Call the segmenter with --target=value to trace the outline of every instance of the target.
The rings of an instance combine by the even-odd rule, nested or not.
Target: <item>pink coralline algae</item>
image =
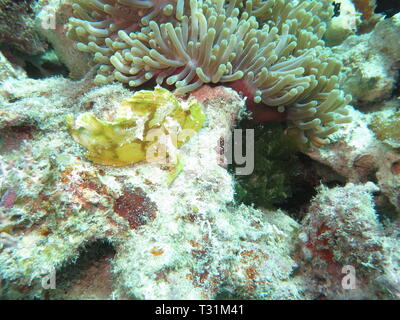
[[[132,229],[137,229],[141,226],[146,224],[150,221],[155,219],[157,208],[154,202],[152,202],[144,192],[141,188],[137,188],[132,192],[128,192],[123,195],[117,199],[114,205],[114,211],[119,215],[124,218],[128,221],[129,225]]]
[[[16,192],[12,189],[8,189],[4,194],[1,200],[0,205],[1,206],[7,208],[5,209],[9,209],[12,208],[14,204],[17,197]]]

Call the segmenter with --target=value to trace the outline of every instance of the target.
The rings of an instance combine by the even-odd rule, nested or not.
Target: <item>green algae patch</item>
[[[176,164],[169,173],[167,177],[167,185],[171,185],[182,171],[183,171],[184,167],[184,163],[181,157],[179,155],[177,158],[177,162]]]
[[[294,139],[286,134],[285,127],[278,123],[270,123],[255,127],[247,121],[243,121],[240,125],[241,129],[254,128],[254,170],[252,174],[244,176],[238,176],[235,185],[235,201],[239,203],[272,209],[283,205],[290,201],[294,196],[296,176],[299,176],[302,169],[301,163],[297,155],[298,151],[298,147]],[[234,172],[236,165],[234,164],[229,168]],[[245,148],[246,139],[242,140],[244,150]]]
[[[379,140],[395,149],[400,148],[400,111],[395,112],[390,115],[386,114],[386,112],[375,114],[369,126],[373,131]]]
[[[203,125],[205,118],[202,106],[193,98],[185,102],[178,100],[172,93],[158,86],[153,92],[144,90],[136,92],[132,97],[124,100],[116,111],[112,121],[101,120],[91,113],[81,114],[75,121],[71,115],[67,117],[66,122],[68,129],[74,140],[87,149],[86,158],[98,164],[117,166],[123,166],[146,160],[150,162],[175,163],[177,159],[177,149],[195,135]]]

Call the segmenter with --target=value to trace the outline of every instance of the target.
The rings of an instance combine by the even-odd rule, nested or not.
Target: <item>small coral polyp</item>
[[[175,86],[175,94],[184,95],[194,91],[206,83],[234,83],[241,80],[252,91],[248,93],[254,102],[273,107],[282,112],[287,110],[287,117],[303,144],[311,143],[318,147],[330,142],[328,137],[338,129],[338,125],[351,120],[345,107],[352,99],[338,88],[341,63],[324,54],[324,42],[322,38],[326,30],[326,24],[333,15],[332,1],[322,0],[305,0],[301,1],[281,0],[252,1],[234,0],[195,0],[185,1],[75,0],[75,17],[70,19],[70,37],[78,42],[77,49],[94,54],[94,59],[99,65],[95,83],[104,84],[119,81],[135,88],[151,80],[160,85]],[[92,7],[98,14],[90,13]]]
[[[178,160],[177,149],[191,138],[202,126],[205,119],[202,106],[193,99],[189,99],[186,104],[182,103],[171,93],[165,89],[158,87],[153,91],[138,91],[130,98],[124,100],[116,111],[113,122],[98,119],[91,113],[81,114],[75,121],[71,115],[67,119],[67,126],[74,139],[88,150],[86,157],[93,162],[104,165],[123,166],[146,160],[150,162],[162,162],[168,164],[175,164]]]

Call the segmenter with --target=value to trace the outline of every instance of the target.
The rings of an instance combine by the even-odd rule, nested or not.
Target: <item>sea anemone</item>
[[[75,17],[70,20],[70,36],[77,41],[78,49],[94,53],[94,59],[99,65],[98,74],[95,79],[96,83],[103,84],[119,81],[135,88],[153,79],[158,85],[175,86],[175,94],[184,95],[197,89],[205,83],[239,83],[245,93],[256,103],[260,103],[286,113],[293,127],[300,133],[302,143],[310,142],[316,146],[322,146],[330,141],[326,138],[338,129],[338,124],[350,121],[345,107],[350,100],[338,87],[341,63],[322,54],[324,43],[321,39],[325,31],[327,22],[333,14],[333,8],[329,0],[310,1],[270,0],[266,1],[220,0],[190,1],[188,6],[182,1],[88,0],[75,0]]]

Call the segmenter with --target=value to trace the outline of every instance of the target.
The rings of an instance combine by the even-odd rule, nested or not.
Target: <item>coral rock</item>
[[[370,182],[363,185],[348,184],[344,187],[329,189],[321,187],[317,196],[312,202],[299,230],[299,241],[298,250],[299,258],[302,262],[300,268],[302,275],[306,280],[313,295],[331,299],[392,298],[396,297],[395,291],[388,292],[380,288],[383,277],[388,282],[387,286],[396,287],[398,279],[393,278],[392,251],[398,249],[400,244],[398,239],[386,237],[383,226],[379,223],[377,214],[374,208],[372,193],[380,190]]]

